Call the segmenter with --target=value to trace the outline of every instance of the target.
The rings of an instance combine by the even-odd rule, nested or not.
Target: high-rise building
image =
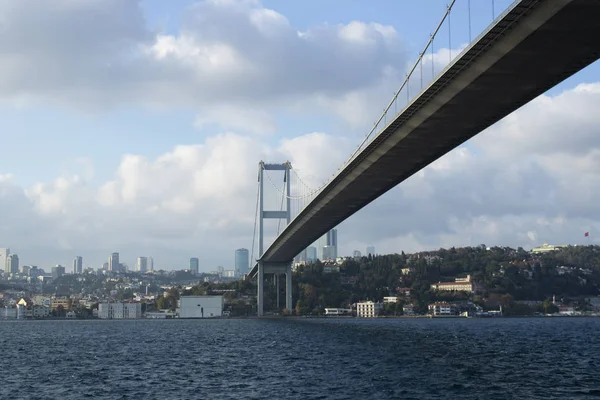
[[[83,272],[82,257],[77,255],[73,261],[73,273],[76,274],[82,274]]]
[[[149,258],[141,256],[143,257],[138,257],[136,265],[136,271],[139,272],[143,273],[147,271],[148,269],[148,259]]]
[[[9,254],[6,260],[6,267],[5,272],[11,274],[18,273],[19,271],[19,259],[17,254]]]
[[[240,248],[235,251],[235,270],[239,271],[240,274],[247,274],[249,271],[249,251],[244,248]]]
[[[199,259],[195,257],[191,257],[189,263],[189,269],[193,272],[191,273],[198,274],[199,272]]]
[[[61,265],[57,265],[53,267],[52,268],[52,278],[55,279],[56,279],[64,275],[65,273],[65,267]]]
[[[368,246],[366,249],[366,254],[367,256],[372,255],[370,256],[375,256],[375,247],[373,246]]]
[[[120,268],[119,257],[119,253],[112,253],[108,260],[108,270],[117,272]]]
[[[315,262],[317,259],[317,248],[312,246],[311,246],[306,249],[306,262]]]
[[[318,256],[320,260],[327,259],[336,259],[338,254],[338,250],[337,229],[335,228],[329,231],[324,235],[321,238],[318,242]],[[327,254],[328,255],[324,254],[325,247],[330,247],[334,250],[329,249]],[[332,257],[325,257],[327,256],[334,256]]]
[[[6,273],[10,273],[10,269],[7,265],[7,260],[8,256],[10,253],[10,249],[8,248],[0,248],[0,269],[4,270]]]
[[[148,257],[148,263],[149,271],[154,271],[154,262],[153,257]]]
[[[336,250],[335,246],[324,246],[323,249],[323,260],[334,260],[337,258],[336,255]]]

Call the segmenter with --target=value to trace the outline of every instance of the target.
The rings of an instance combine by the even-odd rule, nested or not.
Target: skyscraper
[[[148,257],[148,263],[149,271],[154,271],[154,262],[153,257]]]
[[[76,274],[82,274],[83,272],[82,261],[82,257],[77,255],[73,261],[73,273]]]
[[[199,259],[195,257],[191,258],[190,257],[189,268],[192,272],[192,273],[197,274],[199,273]]]
[[[335,228],[329,231],[319,239],[318,244],[318,256],[321,260],[330,258],[332,259],[336,259],[338,255],[338,250],[337,229]],[[325,247],[328,247],[327,254],[324,254]]]
[[[249,251],[244,248],[240,248],[235,251],[235,270],[239,271],[239,273],[243,274],[247,274],[249,271]]]
[[[136,265],[136,271],[139,272],[143,273],[147,271],[148,265],[148,261],[147,257],[138,257]]]
[[[315,262],[317,259],[317,250],[315,247],[311,246],[306,249],[306,262]]]
[[[375,247],[373,246],[368,246],[366,249],[366,254],[367,256],[372,255],[370,256],[375,256]]]
[[[18,273],[19,269],[19,259],[17,254],[9,254],[6,260],[6,272],[11,274]]]
[[[4,270],[6,273],[10,273],[10,269],[7,265],[7,260],[8,256],[10,253],[10,249],[8,248],[0,248],[0,269]]]
[[[119,255],[119,253],[112,253],[108,260],[108,270],[111,271],[115,271],[115,272],[120,270]]]

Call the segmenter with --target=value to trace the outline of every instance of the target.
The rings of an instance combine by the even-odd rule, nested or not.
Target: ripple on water
[[[388,398],[476,399],[480,398],[559,399],[583,399],[600,397],[600,381],[598,377],[600,338],[596,333],[600,327],[600,319],[468,319],[420,320],[398,319],[363,320],[352,319],[216,320],[60,321],[0,321],[0,341],[4,364],[12,373],[3,375],[0,398],[21,399],[135,399],[184,399],[195,398],[228,399],[250,398],[323,399]]]

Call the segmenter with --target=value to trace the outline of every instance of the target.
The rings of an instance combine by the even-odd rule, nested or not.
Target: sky
[[[153,256],[156,269],[187,269],[190,257],[199,257],[201,271],[233,267],[235,248],[252,248],[255,210],[257,163],[261,160],[275,163],[289,160],[307,185],[318,187],[330,177],[361,141],[392,97],[443,14],[448,1],[342,0],[304,0],[300,2],[265,0],[170,0],[59,0],[35,3],[0,0],[0,139],[4,145],[0,161],[0,245],[19,255],[21,263],[50,267],[59,263],[70,269],[73,257],[83,255],[84,266],[97,268],[116,250],[131,268],[137,256]],[[595,63],[425,168],[338,226],[339,253],[345,256],[374,244],[377,253],[409,252],[481,244],[532,247],[543,243],[582,244],[600,242],[599,218],[600,124],[600,65]],[[509,5],[510,1],[472,1],[469,20],[468,0],[457,0],[450,17],[450,35],[445,24],[425,60],[438,72]],[[277,231],[276,222],[267,225],[267,244]]]

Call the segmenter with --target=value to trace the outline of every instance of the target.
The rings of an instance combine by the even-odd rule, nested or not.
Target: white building
[[[325,316],[351,316],[352,314],[352,310],[350,309],[336,308],[325,308]]]
[[[383,298],[383,302],[384,304],[391,303],[397,303],[398,301],[398,297],[394,296],[387,296]]]
[[[383,310],[383,303],[376,303],[372,301],[367,301],[365,302],[361,302],[357,303],[357,317],[362,318],[371,318],[375,317],[380,314]]]
[[[446,302],[437,302],[428,305],[429,313],[435,316],[448,315],[458,315],[458,308],[455,304],[451,304]]]
[[[180,318],[202,318],[221,317],[223,310],[223,296],[219,295],[220,296],[184,296],[180,297],[180,307],[179,314]]]
[[[142,317],[141,307],[141,303],[126,303],[119,302],[115,303],[99,303],[98,308],[98,318],[103,319],[136,319]]]

